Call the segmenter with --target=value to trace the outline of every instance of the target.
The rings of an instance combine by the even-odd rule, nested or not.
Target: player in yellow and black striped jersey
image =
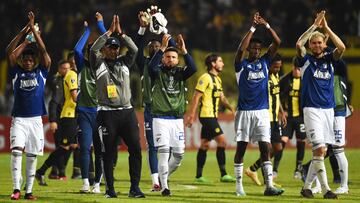
[[[271,141],[273,152],[269,155],[272,157],[277,153],[282,151],[282,143],[281,139],[282,131],[282,126],[280,125],[286,126],[286,118],[283,112],[282,106],[280,100],[280,81],[279,72],[282,65],[282,61],[281,57],[278,53],[277,55],[275,55],[270,64],[268,85],[269,89],[269,109],[271,129]],[[261,161],[259,158],[254,164],[249,167],[251,168],[246,169],[245,174],[251,178],[253,178],[258,176],[253,174],[261,167]],[[273,177],[275,178],[277,175],[277,170],[278,166],[274,162],[273,171]],[[253,180],[258,184],[259,184],[259,180]]]
[[[296,147],[297,145],[296,166],[294,174],[294,178],[299,179],[301,178],[302,162],[304,157],[305,147],[305,139],[306,137],[305,128],[300,101],[300,87],[301,89],[300,68],[296,64],[294,58],[293,63],[292,71],[283,77],[280,81],[281,95],[280,93],[281,101],[282,105],[287,115],[287,125],[283,130],[282,141],[283,149],[290,138],[292,139],[294,132],[297,140]],[[281,159],[283,150],[282,151],[275,156],[274,161],[274,165],[279,163]]]
[[[217,119],[218,115],[219,105],[221,103],[234,114],[234,110],[230,105],[223,93],[222,82],[219,76],[218,77],[224,66],[222,58],[216,54],[211,54],[206,57],[205,62],[208,72],[203,74],[198,80],[195,92],[193,98],[190,113],[186,121],[186,125],[190,128],[194,120],[198,105],[200,102],[199,117],[200,123],[202,124],[201,135],[201,144],[197,156],[197,163],[196,182],[209,182],[202,175],[203,168],[206,160],[206,155],[211,140],[214,139],[217,143],[217,149],[216,154],[221,176],[220,181],[225,182],[235,182],[235,178],[227,174],[225,167],[225,155],[226,139],[220,126]]]
[[[62,138],[60,145],[56,150],[51,153],[44,163],[36,172],[35,178],[36,178],[40,185],[46,185],[44,175],[47,169],[53,165],[57,163],[59,171],[59,178],[66,179],[65,173],[65,169],[66,165],[64,158],[73,149],[77,148],[77,140],[76,136],[77,130],[77,124],[75,112],[77,95],[78,93],[77,88],[78,90],[77,73],[70,69],[70,64],[68,61],[62,60],[58,63],[60,73],[64,78],[63,84],[64,88],[64,103],[60,117],[59,131]]]

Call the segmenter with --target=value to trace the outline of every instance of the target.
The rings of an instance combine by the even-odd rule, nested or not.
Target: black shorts
[[[75,118],[61,118],[59,124],[60,124],[59,129],[59,133],[61,138],[61,142],[60,145],[65,146],[67,146],[71,144],[77,144],[77,119]]]
[[[283,136],[289,137],[289,139],[292,139],[293,135],[294,131],[295,132],[296,138],[302,140],[306,139],[306,134],[304,122],[302,115],[298,117],[288,117],[287,122],[287,124],[283,131]]]
[[[199,118],[200,123],[202,124],[201,133],[201,137],[202,139],[211,140],[220,135],[224,133],[223,132],[218,122],[217,118]]]
[[[281,124],[280,126],[278,121],[272,121],[271,123],[270,121],[271,127],[271,143],[281,143],[282,129]]]

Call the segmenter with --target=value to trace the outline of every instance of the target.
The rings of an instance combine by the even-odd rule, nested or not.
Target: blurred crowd
[[[24,0],[6,0],[0,2],[0,12],[2,28],[0,35],[2,39],[0,57],[1,62],[5,59],[5,47],[15,35],[27,22],[27,11],[33,10],[36,16],[35,21],[39,23],[40,29],[48,51],[52,58],[54,67],[59,59],[64,58],[65,53],[73,48],[83,30],[83,21],[87,20],[91,26],[95,26],[95,12],[99,11],[103,14],[106,28],[110,23],[111,16],[116,12],[120,17],[120,22],[123,28],[130,36],[134,36],[138,29],[137,13],[147,8],[151,5],[159,5],[169,22],[167,28],[171,34],[183,34],[190,49],[198,49],[207,51],[226,52],[235,52],[241,37],[250,28],[250,16],[257,10],[263,16],[277,32],[282,40],[282,47],[293,47],[300,33],[311,24],[315,13],[321,9],[325,9],[333,30],[346,42],[347,37],[360,35],[358,26],[360,8],[358,2],[354,0],[333,1],[329,0],[289,0],[285,1],[277,0],[199,0],[195,1],[179,0],[175,1],[161,0],[157,1],[131,0],[116,1],[112,0],[86,0],[80,1],[58,0],[47,1],[43,0],[34,1]],[[0,115],[7,114],[11,111],[6,104],[8,99],[9,84],[6,88],[0,89]],[[94,34],[93,39],[98,35]]]

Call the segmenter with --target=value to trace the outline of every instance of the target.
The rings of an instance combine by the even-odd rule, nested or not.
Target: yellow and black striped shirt
[[[281,89],[281,100],[284,110],[288,112],[288,117],[296,117],[301,116],[301,111],[302,111],[300,102],[301,80],[300,78],[294,78],[291,73],[289,73],[281,79],[280,83]]]
[[[222,87],[222,82],[219,76],[212,75],[209,73],[204,73],[198,80],[197,84],[195,89],[198,91],[203,93],[203,94],[200,101],[200,108],[199,117],[202,118],[215,118],[218,116],[218,112],[220,99],[221,94],[223,90]]]
[[[275,74],[270,74],[269,79],[269,107],[270,121],[278,121],[278,116],[280,108],[280,83],[279,85],[280,79],[278,74],[274,75]]]

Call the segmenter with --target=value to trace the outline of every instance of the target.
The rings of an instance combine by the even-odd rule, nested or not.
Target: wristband
[[[255,32],[256,28],[253,26],[251,26],[250,30],[253,34]]]
[[[270,26],[268,22],[266,25],[265,25],[267,29],[270,29]]]

